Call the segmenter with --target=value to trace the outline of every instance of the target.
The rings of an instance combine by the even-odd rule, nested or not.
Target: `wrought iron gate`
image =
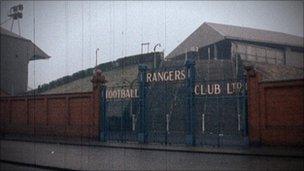
[[[233,80],[227,80],[209,81],[198,83],[205,88],[206,92],[203,96],[198,95],[195,99],[196,105],[197,114],[196,119],[198,122],[196,135],[197,139],[197,144],[204,145],[214,145],[218,146],[229,145],[246,145],[247,130],[246,125],[246,106],[247,102],[246,87],[246,83],[244,79],[237,79]],[[217,85],[221,87],[221,94],[214,94],[215,89],[213,88]],[[208,93],[209,89],[211,91]]]
[[[103,139],[106,140],[117,141],[122,142],[133,141],[137,141],[137,136],[138,132],[136,127],[137,123],[136,117],[138,116],[138,97],[136,97],[136,92],[132,89],[126,86],[116,86],[107,88],[104,94],[107,97],[103,101],[104,107],[102,113],[106,114],[102,117],[105,118],[103,124],[104,136]],[[129,97],[131,93],[133,97]]]
[[[187,83],[187,78],[179,81],[157,82],[153,82],[147,83],[146,87],[147,89],[146,93],[147,105],[146,111],[147,117],[147,124],[148,142],[151,142],[169,144],[173,143],[176,144],[186,144],[187,130],[187,117],[189,105],[188,100],[188,94],[191,94],[191,89]],[[155,70],[148,70],[148,72],[157,74],[162,72],[179,71],[179,72],[184,71],[186,76],[187,72],[187,66],[182,66],[178,67],[171,67],[163,68]]]
[[[139,71],[136,85],[131,87],[121,86],[104,88],[101,103],[103,107],[102,114],[105,119],[100,122],[102,128],[101,135],[103,140],[107,140],[124,142],[131,141],[143,143],[177,144],[200,145],[214,145],[218,146],[227,145],[242,145],[246,144],[243,137],[247,137],[246,119],[246,79],[241,77],[231,80],[212,80],[196,81],[196,71],[194,61],[187,61],[185,65],[172,67],[164,67],[153,69],[149,69],[145,66],[139,65]],[[133,92],[134,96],[118,95],[121,90]],[[169,77],[164,78],[165,73]]]

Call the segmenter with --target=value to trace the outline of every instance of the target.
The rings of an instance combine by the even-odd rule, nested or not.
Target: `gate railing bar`
[[[169,126],[170,122],[169,124],[170,120],[170,115],[168,114],[166,114],[166,128],[167,134],[171,133],[169,131]]]
[[[136,122],[137,120],[135,114],[132,114],[132,131],[134,132],[136,128]]]
[[[240,114],[238,112],[238,131],[242,130],[241,129],[240,120]]]
[[[202,119],[201,120],[202,124],[201,129],[203,134],[205,131],[205,114],[202,114]]]

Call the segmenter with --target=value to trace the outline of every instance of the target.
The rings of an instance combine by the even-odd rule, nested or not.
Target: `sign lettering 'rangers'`
[[[220,83],[204,84],[199,83],[195,85],[194,90],[195,95],[199,96],[212,95],[219,95],[223,94],[230,95],[238,93],[244,90],[247,86],[240,82],[230,82],[222,83],[224,82]],[[186,79],[186,74],[185,70],[175,70],[173,71],[165,71],[159,72],[147,73],[147,78],[146,82],[149,83],[163,82],[174,81],[181,81]],[[128,88],[125,88],[121,89],[117,89],[107,90],[106,97],[108,99],[117,99],[134,98],[138,98],[138,91],[135,87],[134,89]]]

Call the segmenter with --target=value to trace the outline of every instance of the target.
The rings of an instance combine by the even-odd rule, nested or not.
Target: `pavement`
[[[7,162],[3,161],[1,162],[0,163],[0,170],[3,171],[53,171],[58,169],[56,168],[57,169],[53,168],[48,168],[36,166],[32,165],[16,163],[17,162]]]
[[[195,147],[171,145],[124,143],[89,141],[81,139],[77,140],[41,138],[10,137],[6,136],[1,138],[0,148],[1,157],[1,161],[8,161],[43,166],[45,167],[78,170],[275,170],[303,170],[304,152],[303,147],[293,148],[295,147],[228,147]]]
[[[105,142],[95,141],[95,140],[67,138],[53,137],[39,137],[21,136],[7,135],[0,138],[4,140],[19,141],[30,142],[45,143],[56,144],[69,145],[88,146],[103,147],[112,148],[135,149],[147,150],[168,151],[184,152],[199,153],[216,153],[220,154],[243,155],[265,156],[282,157],[287,157],[304,158],[304,147],[297,147],[275,146],[246,146],[248,147],[228,146],[221,147],[213,146],[189,146],[178,144],[170,145],[151,143],[146,144],[142,144],[135,142],[129,142],[125,143],[113,141]]]

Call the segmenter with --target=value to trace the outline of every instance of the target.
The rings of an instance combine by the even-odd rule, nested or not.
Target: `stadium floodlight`
[[[10,8],[10,14],[9,12],[8,17],[10,17],[15,20],[19,19],[20,17],[20,20],[23,16],[22,12],[23,10],[23,5],[21,4],[14,6]]]
[[[147,46],[147,53],[149,53],[149,48],[150,42],[145,42],[147,43],[141,43],[141,54],[143,54],[143,47],[146,46]]]
[[[14,6],[10,8],[10,13],[8,14],[8,18],[9,16],[12,20],[13,18],[11,26],[11,31],[13,30],[14,20],[18,20],[19,35],[21,34],[20,23],[19,19],[22,19],[23,17],[23,12],[22,14],[23,9],[23,5],[21,4]]]

